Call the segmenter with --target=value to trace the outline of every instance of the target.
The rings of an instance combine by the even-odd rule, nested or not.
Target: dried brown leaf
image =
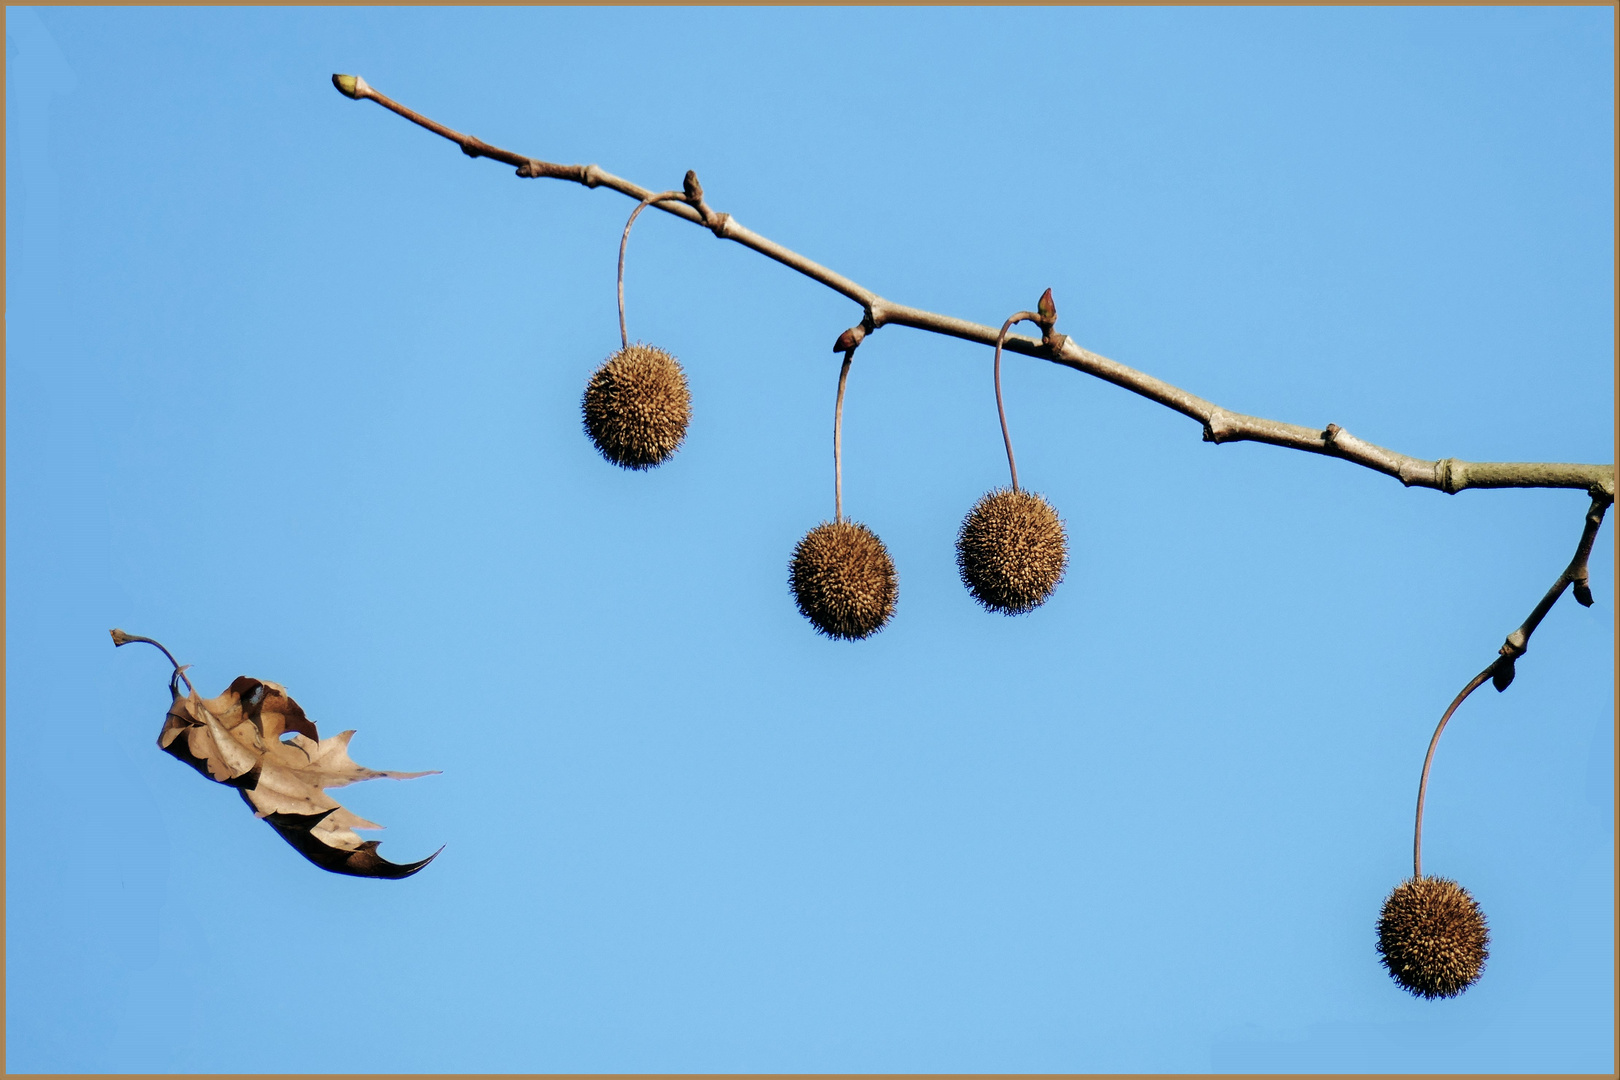
[[[158,739],[159,747],[216,782],[236,787],[250,807],[306,858],[328,871],[364,877],[401,878],[415,873],[437,856],[406,864],[393,864],[375,854],[380,842],[362,839],[354,830],[383,828],[352,813],[326,793],[327,789],[376,778],[408,779],[432,774],[428,772],[377,771],[360,766],[347,755],[352,729],[324,739],[299,705],[277,684],[241,675],[218,697],[203,700],[193,688],[184,696],[172,682],[173,701]]]

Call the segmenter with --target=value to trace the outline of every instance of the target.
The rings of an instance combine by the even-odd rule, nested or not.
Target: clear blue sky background
[[[953,535],[968,506],[1005,476],[986,348],[890,327],[859,351],[846,406],[846,507],[887,541],[901,574],[898,616],[867,643],[821,640],[796,612],[784,582],[793,542],[832,511],[833,338],[860,314],[849,301],[665,214],[645,214],[629,246],[628,325],[686,363],[696,416],[680,455],[647,475],[605,465],[579,430],[582,384],[617,343],[613,267],[629,201],[610,191],[519,179],[329,85],[337,70],[498,145],[668,188],[695,167],[715,208],[898,301],[993,324],[1054,288],[1064,330],[1084,345],[1237,410],[1350,432],[1424,458],[1613,461],[1613,12],[1588,10],[7,10],[7,1066],[13,1070],[1613,1070],[1613,524],[1591,562],[1599,605],[1558,604],[1509,689],[1471,699],[1442,742],[1431,789],[1425,869],[1459,879],[1483,904],[1495,937],[1485,979],[1457,1001],[1417,1002],[1391,984],[1372,950],[1378,905],[1410,869],[1411,811],[1424,747],[1442,708],[1531,608],[1570,557],[1587,499],[1575,491],[1434,493],[1336,461],[1255,445],[1205,445],[1197,424],[1086,376],[1015,356],[1004,374],[1021,476],[1067,518],[1074,559],[1053,601],[1017,620],[981,612],[955,579]],[[163,639],[211,695],[243,673],[284,683],[327,732],[352,727],[360,763],[443,775],[346,789],[345,804],[386,825],[384,856],[441,859],[403,883],[346,879],[313,869],[223,789],[157,751],[167,665],[151,648],[112,649],[109,626]]]

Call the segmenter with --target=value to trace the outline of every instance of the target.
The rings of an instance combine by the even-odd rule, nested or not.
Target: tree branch
[[[1470,488],[1574,488],[1612,501],[1615,493],[1614,465],[1547,463],[1469,462],[1451,458],[1429,460],[1412,457],[1362,440],[1335,424],[1319,429],[1233,412],[1152,376],[1078,346],[1069,338],[1049,332],[1042,341],[1016,335],[1007,337],[1004,348],[1087,373],[1188,416],[1202,424],[1204,441],[1215,443],[1252,441],[1334,457],[1392,476],[1408,487],[1429,487],[1452,494]],[[716,237],[737,242],[841,294],[863,307],[862,322],[841,334],[833,350],[844,353],[882,325],[900,325],[995,347],[997,328],[890,302],[848,278],[739,225],[729,214],[714,212],[705,202],[695,174],[688,171],[685,188],[689,200],[652,203],[664,212],[710,229]],[[358,76],[336,74],[332,83],[346,97],[374,102],[452,142],[470,157],[486,157],[514,166],[519,177],[565,179],[592,188],[607,187],[642,202],[656,193],[591,165],[561,165],[519,155],[450,129],[380,94]]]

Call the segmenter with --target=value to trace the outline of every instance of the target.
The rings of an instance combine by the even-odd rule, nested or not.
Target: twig
[[[1430,460],[1411,457],[1357,438],[1335,423],[1319,428],[1292,424],[1230,411],[1159,379],[1048,333],[1044,341],[1013,335],[1005,340],[1005,349],[1057,363],[1094,376],[1188,416],[1202,424],[1204,441],[1215,443],[1252,441],[1334,457],[1392,476],[1407,485],[1454,493],[1471,488],[1573,488],[1612,498],[1615,493],[1614,465],[1551,463],[1468,462],[1452,458]],[[717,238],[735,241],[835,291],[863,307],[863,321],[840,336],[833,349],[843,353],[881,326],[900,325],[993,346],[999,336],[994,327],[893,303],[849,279],[738,224],[731,215],[713,212],[704,201],[694,173],[687,173],[688,202],[655,202],[660,210],[711,230]],[[561,165],[519,155],[450,129],[380,94],[357,75],[333,75],[337,90],[355,100],[370,100],[456,144],[468,156],[489,158],[514,166],[519,177],[564,179],[591,187],[608,187],[641,202],[655,193],[591,165]]]
[[[1591,606],[1593,602],[1588,581],[1588,561],[1594,541],[1613,498],[1605,494],[1594,494],[1584,520],[1582,534],[1571,561],[1523,623],[1507,637],[1491,670],[1494,686],[1499,692],[1505,690],[1514,678],[1516,659],[1527,651],[1530,637],[1568,585],[1573,585],[1575,599],[1583,606]]]

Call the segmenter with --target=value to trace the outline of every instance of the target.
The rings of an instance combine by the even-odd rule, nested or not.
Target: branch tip
[[[354,75],[333,73],[332,82],[335,88],[345,96],[351,99],[359,99],[362,95],[363,90],[369,90],[363,79]]]
[[[1045,328],[1050,329],[1057,319],[1057,312],[1051,288],[1049,287],[1043,293],[1038,303],[1037,312],[1039,317],[1037,321]]]

